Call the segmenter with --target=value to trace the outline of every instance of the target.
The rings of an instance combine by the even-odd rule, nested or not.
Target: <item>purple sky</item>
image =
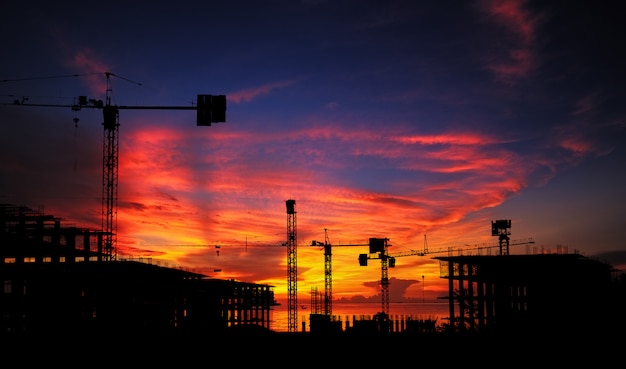
[[[324,228],[333,244],[365,243],[371,237],[390,239],[392,253],[424,248],[425,237],[430,251],[497,243],[491,235],[491,220],[512,219],[511,240],[534,240],[535,244],[511,248],[511,253],[552,252],[564,248],[626,269],[626,248],[621,230],[626,229],[626,122],[623,23],[616,2],[438,1],[231,1],[222,2],[91,2],[64,6],[48,1],[3,3],[0,36],[4,50],[0,63],[0,117],[4,131],[0,138],[0,202],[42,208],[74,225],[101,228],[102,166],[102,113],[99,109],[74,111],[68,108],[6,106],[15,100],[38,104],[71,104],[78,95],[104,100],[107,88],[105,72],[110,72],[112,104],[138,106],[192,106],[198,94],[227,95],[227,122],[197,128],[193,110],[120,110],[118,248],[120,254],[146,257],[221,277],[273,284],[279,296],[286,287],[286,200],[297,200],[298,288],[304,296],[313,287],[323,288],[323,252],[311,245],[311,240],[324,241]],[[375,295],[379,267],[359,267],[356,257],[366,249],[335,248],[333,267],[336,297]],[[439,296],[447,287],[439,278],[439,263],[428,257],[400,258],[391,276],[407,284],[404,297],[421,297],[421,276],[426,275],[429,298]]]

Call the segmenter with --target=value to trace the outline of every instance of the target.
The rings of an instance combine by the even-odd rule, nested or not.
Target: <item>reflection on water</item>
[[[389,316],[393,320],[410,317],[417,320],[437,319],[437,327],[447,322],[449,315],[449,306],[447,302],[443,302],[427,303],[389,303]],[[332,306],[332,314],[336,320],[342,321],[342,325],[345,329],[345,321],[351,322],[353,317],[369,319],[382,310],[381,303],[340,303],[334,302]],[[286,304],[274,306],[271,312],[271,330],[279,332],[288,332],[288,309]],[[310,329],[309,324],[310,306],[300,304],[297,313],[298,319],[298,331],[302,331],[302,324],[304,321],[307,332]]]

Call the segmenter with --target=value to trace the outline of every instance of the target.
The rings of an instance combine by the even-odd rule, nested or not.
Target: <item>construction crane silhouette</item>
[[[29,99],[25,96],[20,100],[15,100],[10,104],[0,104],[1,105],[51,107],[65,107],[77,111],[88,108],[93,109],[101,109],[103,113],[104,138],[103,143],[103,168],[102,223],[104,235],[103,243],[104,260],[114,260],[117,255],[116,234],[117,228],[118,175],[119,137],[119,110],[130,109],[185,110],[197,110],[197,126],[211,126],[211,123],[226,122],[226,95],[197,95],[196,105],[186,106],[119,106],[110,104],[112,91],[110,77],[116,77],[130,81],[125,78],[116,75],[110,72],[104,72],[106,79],[106,92],[105,101],[93,99],[89,99],[85,96],[79,96],[71,105],[28,103]],[[71,76],[62,76],[58,77],[49,77],[31,78],[36,79],[68,77]],[[74,74],[70,77],[76,77],[81,75]],[[12,80],[3,80],[4,83]]]
[[[380,281],[381,289],[381,300],[382,308],[381,312],[387,317],[389,313],[389,290],[388,267],[395,267],[395,256],[388,255],[389,239],[387,238],[369,238],[369,254],[359,254],[359,266],[367,266],[368,262],[368,259],[381,259],[381,277]],[[415,255],[424,255],[420,252],[416,252]],[[411,254],[407,254],[405,255],[397,255],[400,256],[407,256]]]
[[[499,241],[500,255],[506,254],[507,256],[509,253],[509,236],[511,233],[510,229],[511,227],[511,219],[507,219],[503,220],[497,220],[491,222],[492,226],[492,236],[499,236]],[[505,248],[503,251],[503,246]]]
[[[381,277],[380,281],[381,289],[381,293],[382,313],[387,317],[389,313],[389,289],[388,268],[395,268],[395,259],[399,257],[412,256],[425,256],[429,254],[443,253],[446,252],[450,254],[455,250],[459,252],[474,251],[481,252],[479,250],[500,247],[500,254],[503,255],[502,245],[506,242],[506,255],[510,246],[532,244],[535,242],[530,238],[509,242],[508,236],[511,232],[505,232],[506,234],[497,244],[468,245],[462,248],[452,248],[452,247],[430,250],[428,250],[426,235],[424,237],[424,250],[413,250],[389,254],[388,251],[389,243],[388,245],[389,238],[370,238],[369,247],[369,254],[359,254],[359,266],[367,266],[369,259],[381,259]],[[510,228],[510,220],[507,224],[497,223],[500,225]]]
[[[324,278],[325,282],[324,299],[324,306],[323,315],[332,315],[332,247],[355,246],[369,246],[369,243],[365,244],[343,244],[331,245],[328,234],[328,230],[324,228],[325,235],[325,239],[324,243],[314,240],[312,241],[311,246],[324,247]]]

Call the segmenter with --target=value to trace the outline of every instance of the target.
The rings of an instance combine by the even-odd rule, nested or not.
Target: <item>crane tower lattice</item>
[[[297,329],[297,255],[297,223],[295,206],[296,201],[292,199],[286,200],[287,220],[287,240],[286,244],[287,248],[287,263],[288,285],[288,332],[295,332]]]

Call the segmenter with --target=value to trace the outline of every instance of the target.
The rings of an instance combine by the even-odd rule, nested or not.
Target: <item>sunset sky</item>
[[[15,99],[33,104],[70,105],[81,95],[105,101],[108,71],[113,106],[193,106],[198,94],[227,95],[226,122],[198,128],[193,110],[120,110],[117,257],[145,257],[166,266],[181,267],[215,277],[274,285],[278,301],[287,299],[286,200],[296,199],[298,300],[308,305],[312,288],[325,289],[323,248],[310,246],[313,240],[324,242],[326,232],[333,245],[365,245],[370,238],[389,238],[390,254],[405,254],[428,247],[430,254],[400,257],[389,271],[391,300],[426,297],[430,301],[447,294],[447,282],[439,277],[439,262],[432,257],[463,253],[498,254],[497,237],[491,236],[491,220],[511,219],[511,242],[535,241],[511,247],[510,254],[576,252],[626,270],[626,119],[625,26],[615,1],[366,1],[296,0],[192,2],[121,1],[70,3],[46,1],[15,1],[2,3],[0,78],[0,203],[23,205],[59,216],[65,224],[102,230],[102,110],[9,106]],[[362,246],[333,247],[333,298],[379,298],[380,260],[359,267],[358,255],[369,250]]]

